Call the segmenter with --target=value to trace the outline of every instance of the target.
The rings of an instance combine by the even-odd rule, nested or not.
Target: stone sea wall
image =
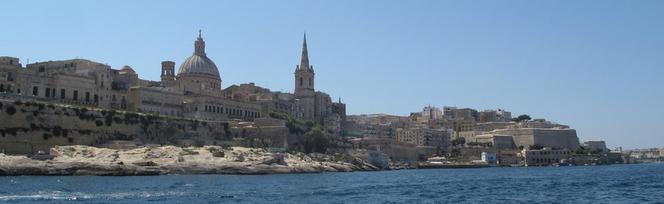
[[[80,145],[99,146],[110,141],[121,140],[137,142],[145,144],[154,144],[188,146],[194,146],[213,145],[227,143],[233,144],[238,143],[256,146],[283,146],[287,131],[285,127],[259,127],[252,123],[248,124],[242,124],[232,121],[203,121],[181,118],[164,117],[156,115],[64,105],[6,100],[0,100],[0,151],[9,154],[30,154],[41,150],[46,152],[54,146],[69,145]]]

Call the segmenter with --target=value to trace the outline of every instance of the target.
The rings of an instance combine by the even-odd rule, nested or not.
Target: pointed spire
[[[301,62],[299,68],[302,69],[308,69],[310,68],[308,55],[306,39],[306,31],[304,34],[302,51],[301,60]]]
[[[202,39],[202,31],[203,30],[199,29],[199,34],[198,38],[201,39]]]

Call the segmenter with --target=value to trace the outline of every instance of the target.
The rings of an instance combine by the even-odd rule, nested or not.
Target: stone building
[[[422,128],[398,128],[396,131],[396,139],[397,141],[416,145],[417,146],[421,146],[424,144],[424,140]]]
[[[0,75],[3,76],[0,80],[0,84],[3,88],[2,92],[7,95],[27,99],[33,98],[37,100],[94,106],[110,108],[111,88],[112,80],[110,74],[110,67],[104,64],[81,59],[41,62],[32,64],[28,64],[26,68],[22,67],[17,58],[6,57],[2,57],[6,63],[0,66]]]
[[[513,137],[515,145],[518,147],[522,147],[527,148],[531,146],[537,145],[559,149],[566,149],[573,150],[579,147],[579,141],[575,129],[547,128],[520,128],[518,129],[500,129],[489,132],[489,134],[506,135],[510,135]]]
[[[230,87],[222,94],[222,80],[217,66],[207,55],[203,38],[200,32],[194,43],[194,52],[181,63],[176,73],[174,61],[162,61],[161,66],[161,81],[151,81],[140,79],[137,73],[128,65],[118,69],[112,69],[109,65],[82,59],[41,62],[29,64],[24,68],[16,57],[0,57],[0,90],[5,96],[25,100],[34,100],[124,110],[153,113],[157,114],[188,117],[207,120],[224,120],[233,119],[250,120],[266,116],[271,111],[283,112],[321,123],[329,121],[338,125],[342,123],[334,118],[345,120],[345,104],[331,102],[329,95],[314,90],[313,67],[309,65],[305,38],[302,62],[298,67],[296,77],[302,83],[296,83],[295,94],[271,92],[267,89],[250,84],[234,85]]]
[[[435,129],[420,127],[416,127],[412,128],[396,128],[396,141],[417,145],[415,146],[425,146],[446,148],[449,146],[451,137],[453,131],[449,129]]]
[[[524,160],[525,166],[541,166],[561,163],[562,161],[567,159],[571,157],[573,151],[566,149],[553,149],[548,147],[538,150],[522,149],[521,156]]]
[[[488,110],[482,111],[478,113],[478,122],[482,123],[487,122],[508,122],[512,119],[511,112],[506,111],[502,109],[497,109],[499,110]]]
[[[430,121],[434,121],[439,120],[443,118],[443,112],[439,108],[432,106],[428,106],[424,107],[420,115],[421,119],[416,120],[423,123],[427,123]]]
[[[609,151],[609,150],[606,145],[606,142],[601,140],[598,140],[594,141],[586,141],[581,145],[584,147],[590,150],[594,150],[599,152],[602,153],[608,153]]]
[[[514,149],[517,147],[516,146],[513,139],[511,135],[505,135],[489,134],[486,134],[482,135],[476,135],[473,142],[483,144],[491,144],[491,146],[497,149]]]
[[[305,33],[303,40],[301,59],[300,64],[296,66],[296,69],[294,74],[295,82],[295,88],[294,93],[296,101],[296,115],[306,120],[325,125],[325,121],[336,121],[341,120],[338,124],[343,124],[346,118],[345,109],[345,105],[340,101],[337,103],[333,103],[330,96],[326,93],[315,90],[315,74],[313,66],[309,62],[309,58],[306,37]],[[337,122],[333,122],[335,127]]]

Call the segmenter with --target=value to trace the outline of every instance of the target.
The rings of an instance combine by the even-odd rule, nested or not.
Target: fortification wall
[[[222,144],[229,141],[240,141],[244,138],[250,138],[272,146],[282,147],[284,143],[279,141],[286,138],[287,129],[283,127],[257,127],[253,126],[239,127],[237,122],[217,121],[203,121],[154,115],[63,105],[5,100],[0,100],[0,151],[9,154],[28,154],[43,150],[47,151],[52,147],[58,145],[83,145],[98,146],[112,140],[129,140],[147,144],[164,144],[184,146],[197,146]]]

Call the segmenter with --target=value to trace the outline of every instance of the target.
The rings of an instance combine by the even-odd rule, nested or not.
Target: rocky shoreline
[[[4,176],[27,175],[49,175],[53,176],[70,175],[125,176],[181,174],[273,174],[364,171],[372,171],[381,169],[357,157],[346,155],[336,155],[293,153],[275,153],[262,149],[239,147],[221,147],[217,146],[191,147],[182,148],[173,146],[151,147],[142,147],[131,149],[113,149],[76,145],[74,146],[59,146],[52,148],[48,159],[30,158],[26,156],[19,156],[0,154],[0,175]]]

